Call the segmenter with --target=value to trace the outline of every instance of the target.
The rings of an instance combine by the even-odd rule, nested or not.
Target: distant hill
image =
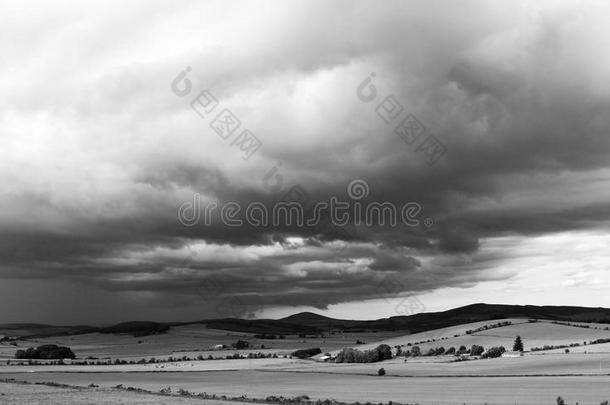
[[[98,328],[80,325],[70,326],[58,326],[43,324],[21,323],[12,323],[10,324],[0,324],[0,336],[5,336],[0,340],[6,340],[10,337],[20,337],[39,338],[53,336],[59,336],[79,334],[88,333],[92,331],[96,331]]]
[[[197,322],[184,323],[184,324],[201,323],[210,328],[224,330],[247,333],[284,335],[297,334],[319,334],[323,331],[314,325],[310,325],[305,323],[293,322],[282,320],[263,319],[247,320],[231,318],[225,319],[205,320]]]
[[[144,321],[133,321],[131,322],[126,322],[107,327],[99,328],[97,332],[104,333],[109,333],[116,334],[125,333],[130,334],[136,337],[168,332],[170,324],[163,323]]]
[[[57,326],[49,325],[45,324],[25,323],[7,323],[5,324],[0,324],[0,329],[5,330],[19,330],[34,329],[57,328]]]
[[[280,321],[287,322],[295,323],[304,322],[317,322],[322,323],[331,321],[339,321],[336,319],[328,317],[318,314],[310,312],[302,312],[283,318],[279,319]]]
[[[173,322],[165,323],[140,321],[126,322],[107,327],[73,326],[58,326],[39,324],[0,324],[0,335],[26,337],[43,337],[97,332],[102,333],[126,333],[138,336],[167,332],[172,326],[195,324],[206,324],[209,328],[246,333],[287,335],[302,334],[310,335],[336,331],[362,332],[371,331],[404,331],[409,334],[474,322],[510,318],[547,319],[551,320],[605,323],[610,323],[610,308],[600,308],[565,306],[500,305],[479,303],[440,312],[420,313],[408,316],[397,316],[373,320],[354,320],[336,319],[309,312],[298,313],[278,320],[268,319],[259,319],[249,320],[233,318],[211,319],[188,322]]]
[[[278,321],[291,323],[294,324],[317,326],[323,327],[331,324],[335,324],[343,322],[348,323],[355,322],[348,320],[341,320],[328,317],[310,312],[303,312],[279,319]]]
[[[441,312],[420,313],[408,316],[398,316],[369,321],[339,320],[310,313],[304,313],[296,314],[282,320],[298,321],[303,325],[313,326],[324,329],[335,328],[353,331],[364,330],[407,330],[413,333],[473,322],[509,318],[549,319],[550,320],[610,323],[610,309],[606,308],[573,307],[567,306],[530,306],[488,304],[478,303]]]
[[[367,321],[363,321],[335,319],[309,312],[300,313],[278,320],[282,322],[288,322],[316,328],[325,331],[333,329],[355,332],[359,331],[388,330],[403,330],[414,333],[468,323],[489,320],[512,318],[550,319],[548,320],[610,323],[610,308],[599,308],[564,306],[557,306],[507,305],[478,303],[441,312],[421,313],[408,316],[398,316]]]

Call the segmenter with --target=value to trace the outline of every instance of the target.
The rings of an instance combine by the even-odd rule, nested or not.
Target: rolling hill
[[[479,303],[440,312],[420,313],[408,316],[398,316],[373,320],[354,320],[336,319],[309,312],[303,312],[280,319],[238,319],[234,318],[208,319],[189,322],[148,322],[142,321],[126,322],[111,326],[103,327],[83,326],[59,326],[36,324],[0,324],[0,335],[12,337],[44,337],[98,332],[103,333],[119,333],[143,336],[165,332],[175,326],[198,324],[203,324],[210,328],[236,332],[287,335],[317,335],[333,331],[356,332],[387,331],[403,331],[407,333],[417,333],[469,323],[510,318],[541,319],[560,321],[610,323],[610,308],[600,308],[565,306],[500,305]]]

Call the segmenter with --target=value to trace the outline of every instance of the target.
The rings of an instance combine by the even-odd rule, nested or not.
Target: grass
[[[210,353],[215,357],[223,357],[234,354],[235,349],[213,350],[213,346],[219,344],[229,346],[240,338],[252,343],[253,348],[240,351],[241,353],[260,352],[267,354],[290,355],[293,351],[306,347],[319,347],[325,352],[337,350],[355,343],[359,339],[369,342],[373,342],[404,335],[404,332],[380,332],[350,333],[329,335],[324,338],[300,338],[294,334],[282,339],[258,339],[252,334],[212,329],[200,324],[191,325],[173,326],[167,333],[140,337],[134,337],[130,335],[113,335],[94,333],[80,335],[30,339],[17,341],[18,347],[6,343],[0,345],[0,359],[13,358],[16,350],[49,343],[70,347],[80,359],[92,356],[97,357],[101,360],[106,358],[138,361],[143,357],[147,359],[153,357],[162,358],[187,356],[193,358],[202,355],[207,358]],[[260,345],[266,346],[263,350]]]
[[[264,398],[250,398],[245,395],[237,396],[233,396],[210,394],[204,392],[196,393],[181,388],[176,391],[172,391],[171,387],[162,388],[158,392],[129,386],[125,387],[121,383],[111,388],[120,391],[135,392],[140,394],[155,395],[167,397],[184,397],[205,400],[219,400],[235,402],[244,402],[252,404],[305,405],[363,405],[359,402],[346,402],[327,399],[323,400],[312,400],[306,395],[301,395],[293,397],[288,397],[273,395],[268,396]],[[6,383],[26,385],[41,385],[58,388],[71,389],[80,391],[90,389],[99,387],[93,383],[87,386],[82,386],[70,384],[62,384],[54,382],[30,382],[23,380],[18,380],[11,378],[6,379],[0,379],[0,383]],[[419,404],[404,403],[404,404],[389,400],[388,405],[417,405]],[[366,404],[372,405],[372,403],[368,402]]]
[[[600,381],[595,385],[590,384],[577,390],[572,389],[578,385],[566,386],[563,382],[546,387],[537,387],[536,395],[532,395],[529,380],[519,382],[520,389],[516,389],[514,385],[505,384],[506,380],[484,379],[480,380],[481,392],[466,398],[463,394],[477,388],[470,380],[454,379],[455,383],[464,384],[458,390],[444,380],[427,381],[422,383],[434,394],[422,398],[422,393],[412,389],[416,385],[401,381],[401,385],[407,385],[406,390],[402,390],[403,401],[399,401],[387,398],[371,401],[361,397],[354,400],[328,399],[334,396],[313,398],[302,394],[294,395],[282,393],[256,394],[252,397],[241,394],[221,393],[215,394],[182,387],[167,386],[155,389],[128,386],[120,383],[108,388],[100,388],[81,385],[42,381],[35,382],[12,379],[4,379],[0,382],[33,386],[47,386],[64,390],[64,396],[71,393],[76,396],[85,393],[90,396],[98,393],[119,392],[155,397],[159,396],[172,398],[172,403],[179,403],[177,399],[189,399],[199,401],[220,401],[229,403],[311,405],[341,405],[386,404],[390,405],[421,404],[453,404],[457,403],[470,404],[510,404],[545,403],[552,404],[559,391],[566,404],[581,403],[600,403],[599,398],[605,395],[594,391],[600,387],[605,387],[605,381]],[[344,382],[336,380],[335,392],[340,392],[346,389],[354,390],[355,386],[346,386]],[[387,378],[379,380],[375,378],[371,382],[377,382],[381,390],[388,390]],[[410,401],[405,401],[404,397],[410,397]],[[584,381],[576,381],[581,386]],[[126,396],[121,396],[123,402]],[[539,391],[544,388],[544,393]],[[419,381],[417,385],[423,385]],[[525,390],[525,394],[520,390]]]
[[[490,328],[498,320],[472,323],[439,330],[404,336],[388,333],[355,334],[344,337],[334,335],[324,339],[299,338],[295,336],[273,340],[266,339],[258,340],[249,335],[210,330],[201,325],[175,326],[167,333],[137,339],[122,335],[99,335],[65,336],[43,342],[69,345],[80,357],[91,356],[102,361],[106,353],[117,354],[136,363],[142,358],[174,358],[173,362],[99,366],[0,366],[0,376],[42,383],[54,380],[54,388],[75,386],[93,392],[108,390],[140,395],[149,392],[151,396],[170,395],[172,403],[180,399],[191,401],[227,401],[249,403],[320,403],[333,398],[335,405],[367,402],[439,404],[472,403],[492,403],[497,405],[521,403],[553,404],[559,394],[568,403],[600,403],[599,398],[608,397],[607,381],[610,374],[610,353],[558,353],[544,352],[530,353],[518,358],[503,358],[454,362],[455,356],[435,356],[404,359],[398,358],[374,364],[337,364],[285,358],[194,361],[174,361],[185,356],[189,358],[232,355],[236,350],[217,351],[205,349],[214,344],[230,344],[239,339],[247,340],[255,345],[255,349],[238,351],[242,354],[261,351],[256,344],[274,346],[264,353],[291,353],[298,348],[319,346],[325,353],[329,348],[356,347],[361,350],[384,343],[405,345],[409,342],[426,341],[419,347],[457,347],[461,344],[470,347],[474,341],[486,348],[502,345],[510,349],[516,335],[521,335],[526,347],[562,342],[593,341],[610,337],[604,325],[597,329],[541,322],[530,323],[525,320],[509,319],[513,324]],[[608,347],[610,343],[579,347],[589,349]],[[383,378],[377,377],[380,366],[387,372]],[[355,345],[357,339],[369,342],[363,345]]]
[[[358,346],[354,344],[350,347],[357,347],[361,350],[369,349],[381,343],[389,344],[393,348],[397,345],[401,345],[404,352],[414,345],[419,346],[423,354],[431,348],[442,346],[446,349],[452,346],[456,348],[463,345],[469,348],[475,344],[487,348],[493,346],[503,346],[509,350],[513,347],[514,340],[517,335],[522,337],[526,352],[534,347],[569,345],[575,343],[580,343],[594,341],[598,339],[610,338],[610,331],[605,330],[605,326],[597,324],[591,328],[584,328],[577,324],[571,325],[546,321],[530,322],[526,319],[518,319],[511,319],[477,322],[414,334],[395,337],[381,341],[370,341],[366,345]],[[497,327],[498,322],[511,322],[510,325]],[[333,354],[339,352],[334,350]]]

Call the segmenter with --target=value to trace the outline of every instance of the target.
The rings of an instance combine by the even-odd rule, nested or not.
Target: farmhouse
[[[321,353],[311,357],[309,358],[317,362],[329,362],[333,360],[335,358],[328,353],[324,353],[324,354]]]

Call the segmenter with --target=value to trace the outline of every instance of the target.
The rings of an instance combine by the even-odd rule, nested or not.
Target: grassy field
[[[264,398],[270,395],[281,395],[287,397],[306,395],[313,399],[332,399],[349,402],[385,402],[392,401],[405,403],[436,404],[553,404],[559,394],[569,402],[583,404],[599,404],[602,400],[610,398],[610,376],[524,377],[431,377],[411,378],[386,376],[382,377],[337,374],[331,376],[321,373],[304,375],[289,372],[235,371],[214,372],[158,373],[45,373],[6,375],[18,379],[26,378],[30,381],[56,381],[62,383],[86,386],[93,381],[106,389],[121,384],[157,391],[168,386],[175,390],[181,388],[194,392],[205,392],[237,397],[245,393],[251,398]]]
[[[405,363],[403,358],[397,358],[380,363],[358,364],[348,364],[322,363],[304,360],[286,358],[270,359],[248,359],[170,362],[165,363],[99,366],[93,365],[46,365],[0,366],[0,376],[4,373],[35,373],[44,372],[63,373],[118,372],[125,373],[166,371],[167,372],[226,371],[252,370],[344,374],[376,375],[378,369],[383,366],[389,375],[409,377],[436,376],[498,376],[577,375],[610,375],[610,354],[606,353],[554,353],[530,354],[517,358],[497,358],[455,362],[453,356],[443,356],[411,358]]]
[[[234,405],[236,402],[182,398],[178,397],[166,398],[148,394],[144,394],[122,390],[102,388],[84,388],[80,389],[53,387],[42,385],[28,385],[13,383],[0,382],[0,403],[9,405],[32,404],[49,405],[47,404],[58,405],[94,404],[100,405],[111,404],[128,404],[141,405],[164,404],[193,405]]]
[[[284,339],[255,339],[252,334],[209,329],[205,325],[197,324],[174,327],[167,333],[142,337],[134,337],[130,335],[114,335],[95,333],[71,336],[21,340],[14,346],[7,343],[0,344],[0,360],[12,358],[16,350],[49,343],[70,346],[79,358],[92,357],[132,360],[155,358],[180,357],[185,356],[194,358],[199,355],[227,356],[236,352],[232,349],[224,350],[213,350],[212,346],[224,344],[228,346],[240,339],[246,340],[252,344],[252,349],[240,351],[244,353],[253,352],[274,353],[282,356],[302,348],[319,347],[325,352],[337,353],[343,347],[356,347],[360,349],[370,349],[383,342],[393,347],[397,345],[417,344],[424,352],[431,348],[442,346],[446,348],[453,346],[457,348],[461,345],[469,346],[476,344],[486,347],[502,345],[511,350],[515,336],[520,335],[523,339],[525,350],[546,345],[561,345],[573,343],[580,343],[601,338],[610,338],[610,331],[602,329],[608,325],[593,325],[599,329],[589,329],[572,326],[559,325],[548,322],[530,323],[523,319],[508,319],[503,321],[512,321],[512,325],[466,334],[467,330],[474,330],[487,325],[492,325],[499,321],[483,321],[420,333],[406,335],[402,332],[337,333],[320,338],[288,336]],[[580,347],[570,351],[583,352],[588,349]],[[362,345],[356,345],[357,339],[367,343]],[[600,351],[593,346],[589,346],[591,351]]]
[[[110,401],[116,393],[111,388],[119,384],[158,392],[162,388],[184,389],[192,392],[263,399],[271,395],[290,397],[306,395],[313,399],[331,399],[347,402],[393,402],[427,404],[552,404],[560,394],[568,403],[595,404],[610,398],[610,361],[609,344],[589,345],[571,349],[569,355],[557,350],[526,353],[521,357],[455,361],[455,356],[430,356],[404,359],[400,357],[380,363],[366,364],[337,364],[287,358],[280,356],[300,348],[319,347],[324,351],[336,351],[344,347],[373,348],[382,342],[392,345],[414,343],[434,339],[435,341],[417,344],[425,351],[429,347],[466,345],[479,344],[486,347],[503,345],[510,349],[516,335],[521,335],[526,347],[567,344],[610,337],[603,324],[596,329],[553,324],[549,322],[530,323],[522,319],[513,319],[511,325],[474,332],[465,333],[499,321],[479,322],[410,335],[402,333],[335,334],[325,338],[304,338],[289,337],[284,340],[259,340],[248,334],[209,329],[200,324],[178,327],[165,334],[137,338],[126,335],[90,334],[19,342],[20,348],[47,343],[56,343],[70,346],[80,358],[88,356],[130,359],[180,357],[185,354],[189,357],[232,354],[235,350],[209,350],[212,345],[233,343],[238,339],[248,340],[256,346],[253,350],[279,354],[280,358],[188,361],[123,365],[22,365],[0,365],[0,378],[12,378],[34,382],[54,382],[85,387],[93,383],[101,386],[90,395],[107,395],[104,399]],[[28,388],[19,387],[14,390],[25,390],[23,394],[13,393],[0,399],[21,398],[24,403],[35,403],[41,386],[32,386],[38,391],[28,394]],[[145,399],[134,398],[135,403],[162,403],[168,399],[148,395]],[[75,404],[83,396],[81,390],[72,390]],[[15,347],[1,346],[5,356],[10,356]],[[62,403],[62,395],[68,395],[53,391],[51,398],[59,398],[56,403]],[[381,366],[387,371],[382,378],[376,374]],[[367,341],[362,345],[354,345],[357,339]]]
[[[601,328],[597,329],[590,329],[573,326],[554,324],[547,321],[531,323],[523,319],[507,319],[501,321],[511,321],[511,325],[466,334],[467,330],[474,330],[487,325],[493,325],[499,321],[493,321],[477,322],[426,332],[389,338],[381,342],[369,343],[358,348],[369,349],[382,342],[393,347],[397,345],[405,345],[403,349],[408,349],[407,344],[417,344],[424,353],[431,348],[442,346],[446,349],[452,346],[456,348],[463,345],[469,348],[474,344],[481,345],[485,347],[496,346],[503,346],[510,351],[517,335],[522,337],[525,351],[529,350],[533,347],[541,347],[545,345],[566,345],[604,338],[610,338],[610,331]],[[436,341],[425,342],[432,339]]]
[[[135,360],[152,357],[161,358],[181,356],[195,357],[199,355],[219,357],[233,354],[236,350],[212,350],[213,346],[223,344],[229,346],[239,339],[246,340],[252,344],[252,349],[240,351],[244,353],[253,352],[275,353],[279,355],[289,354],[300,348],[320,347],[324,351],[332,351],[355,344],[358,339],[367,342],[374,342],[404,335],[404,332],[376,332],[335,334],[322,338],[299,338],[293,335],[288,336],[284,339],[255,339],[252,334],[210,329],[201,324],[171,327],[168,333],[139,337],[93,333],[80,335],[21,340],[17,342],[18,347],[5,343],[0,345],[0,360],[12,358],[17,350],[44,344],[55,344],[69,346],[81,359],[90,356],[105,358]],[[261,345],[265,345],[265,349],[261,349]]]
[[[425,357],[409,359],[406,364],[402,358],[398,358],[386,361],[382,364],[388,375],[420,377],[425,376],[526,376],[551,375],[610,375],[610,354],[559,354],[545,354],[527,355],[516,358],[506,358],[486,359],[458,362],[453,362],[451,356]],[[288,364],[282,365],[285,371],[338,373],[339,374],[363,374],[374,375],[380,367],[379,363],[367,364],[330,364],[309,363],[296,366]]]

